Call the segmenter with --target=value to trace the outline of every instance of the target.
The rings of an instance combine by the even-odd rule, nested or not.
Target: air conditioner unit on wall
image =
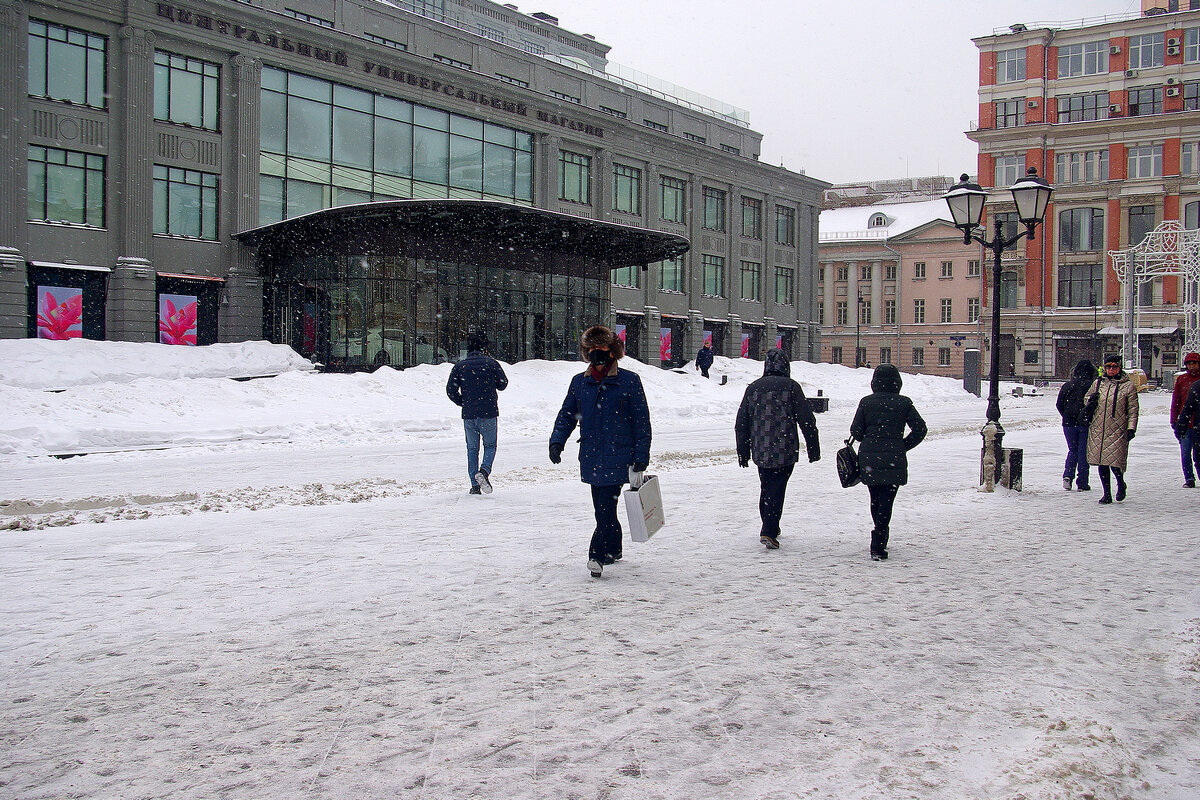
[[[1138,73],[1137,70],[1129,69],[1124,71],[1124,76],[1127,78],[1131,78],[1136,77]]]
[[[1166,48],[1166,54],[1170,56],[1175,56],[1179,54],[1180,50],[1179,46],[1170,46]]]
[[[1120,45],[1112,45],[1110,48],[1110,54],[1116,55],[1121,53],[1121,49]]]
[[[1169,97],[1174,97],[1179,96],[1180,92],[1179,87],[1170,87],[1166,89],[1166,95]]]
[[[1166,83],[1169,87],[1175,85],[1179,83],[1179,78],[1175,77],[1169,77],[1166,79]]]
[[[1109,105],[1109,111],[1110,115],[1119,115],[1121,112],[1121,105],[1117,104]]]
[[[1180,45],[1180,39],[1175,37],[1171,37],[1166,40],[1166,45],[1169,47],[1176,47]]]
[[[1036,109],[1040,102],[1036,99],[1028,99],[1027,102],[1027,108],[1032,109]]]

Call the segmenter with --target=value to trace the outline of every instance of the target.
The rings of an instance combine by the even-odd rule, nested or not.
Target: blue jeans
[[[1200,447],[1197,446],[1200,435],[1196,429],[1190,428],[1180,440],[1183,473],[1186,481],[1194,481],[1196,472],[1200,472]],[[1193,470],[1193,461],[1196,466]]]
[[[1064,434],[1067,442],[1068,450],[1063,475],[1064,479],[1070,479],[1074,477],[1078,488],[1089,486],[1089,466],[1087,462],[1087,445],[1089,426],[1081,426],[1063,425]]]
[[[497,444],[497,418],[463,419],[466,441],[468,474],[471,485],[476,486],[475,475],[479,470],[490,476],[492,470]],[[479,461],[480,439],[483,444],[483,462]]]

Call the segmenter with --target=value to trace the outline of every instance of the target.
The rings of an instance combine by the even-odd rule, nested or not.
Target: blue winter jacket
[[[507,388],[508,380],[498,361],[479,351],[470,351],[466,357],[455,364],[448,379],[446,390],[449,400],[462,407],[462,419],[490,419],[499,417],[498,409],[497,392]]]
[[[576,375],[572,380],[561,409],[557,416],[549,443],[565,444],[578,423],[580,434],[579,458],[582,482],[597,486],[623,485],[628,479],[628,467],[633,463],[650,461],[651,427],[648,406],[640,378],[634,373],[614,367],[601,383],[587,373]]]

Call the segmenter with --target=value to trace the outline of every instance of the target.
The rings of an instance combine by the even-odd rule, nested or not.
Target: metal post
[[[1005,243],[1003,232],[1003,221],[997,216],[994,221],[994,238],[990,247],[993,257],[991,348],[989,355],[989,395],[986,415],[988,420],[981,433],[984,439],[982,462],[984,469],[984,491],[991,491],[998,480],[999,467],[1002,462],[1002,446],[1004,431],[1000,423],[999,384],[1000,354],[999,350],[1002,258],[1002,253]]]
[[[861,326],[863,301],[861,294],[857,295],[856,312],[856,337],[855,360],[855,365],[856,369],[862,366],[860,357],[861,347]]]

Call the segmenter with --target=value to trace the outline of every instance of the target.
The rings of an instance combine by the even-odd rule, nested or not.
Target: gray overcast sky
[[[762,160],[832,182],[976,172],[976,146],[962,134],[977,117],[978,51],[970,40],[1014,23],[1067,22],[1140,11],[1137,0],[834,0],[512,0],[524,14],[543,11],[559,17],[562,28],[591,35],[612,47],[609,59],[750,111],[750,126],[764,135]]]

